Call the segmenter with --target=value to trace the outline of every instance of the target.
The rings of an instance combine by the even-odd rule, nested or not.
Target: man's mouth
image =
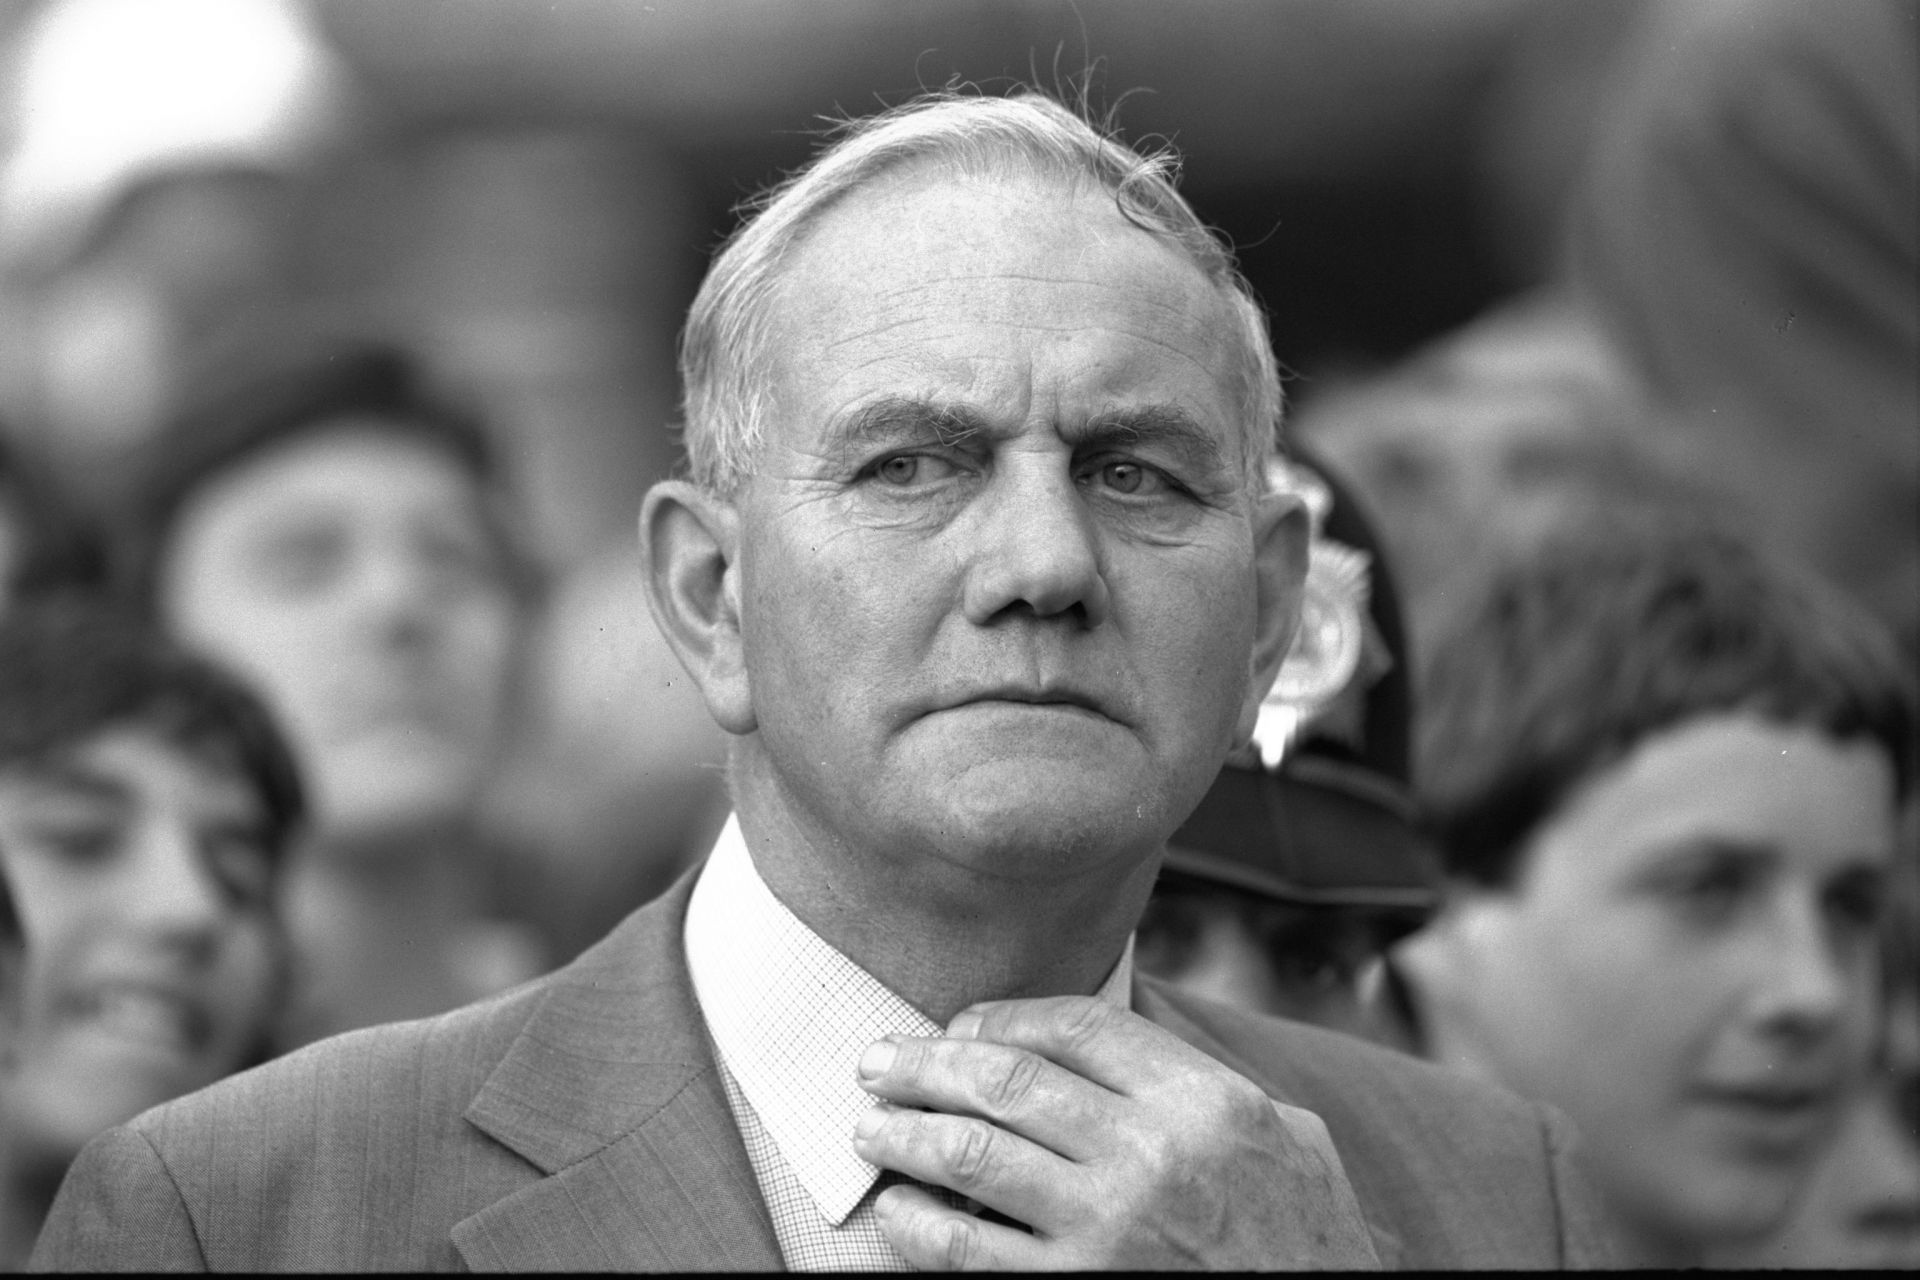
[[[1011,685],[992,687],[978,691],[959,701],[956,705],[1007,703],[1037,707],[1079,710],[1110,719],[1115,718],[1099,700],[1074,688],[1063,686],[1032,687]]]
[[[1794,1147],[1821,1134],[1834,1116],[1838,1090],[1831,1085],[1811,1082],[1767,1082],[1709,1085],[1696,1090],[1696,1099],[1751,1131],[1768,1143]]]
[[[211,1019],[201,1004],[182,993],[142,983],[105,982],[72,993],[61,1003],[62,1020],[126,1043],[188,1057],[200,1053],[212,1039]]]

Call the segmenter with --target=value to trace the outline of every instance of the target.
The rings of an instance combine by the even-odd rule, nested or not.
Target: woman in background
[[[68,1165],[92,1136],[147,1109],[265,1059],[286,974],[284,941],[273,911],[273,889],[304,804],[291,757],[258,701],[210,664],[95,608],[69,604],[21,608],[0,624],[0,880],[10,888],[23,959],[17,1016],[7,1019],[6,1070],[0,1081],[0,1129],[6,1137],[0,1187],[0,1265],[22,1263]]]

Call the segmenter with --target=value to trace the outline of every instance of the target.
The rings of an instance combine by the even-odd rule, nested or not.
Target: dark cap
[[[1288,487],[1303,490],[1313,516],[1314,542],[1301,630],[1265,705],[1255,748],[1235,753],[1189,820],[1172,837],[1164,869],[1169,878],[1205,881],[1295,904],[1374,908],[1417,926],[1437,906],[1442,880],[1439,858],[1418,827],[1411,782],[1411,683],[1399,598],[1373,529],[1347,488],[1321,462],[1296,454],[1286,464]]]

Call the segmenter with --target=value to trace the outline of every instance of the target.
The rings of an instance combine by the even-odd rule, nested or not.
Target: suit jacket
[[[499,997],[436,1018],[343,1034],[150,1111],[92,1141],[71,1168],[32,1258],[34,1269],[413,1270],[780,1269],[782,1256],[719,1079],[688,974],[680,935],[690,876],[567,967]],[[1134,1008],[1326,1123],[1388,1267],[1550,1267],[1610,1262],[1603,1226],[1568,1162],[1566,1122],[1541,1108],[1395,1053],[1310,1027],[1236,1012],[1139,979]]]

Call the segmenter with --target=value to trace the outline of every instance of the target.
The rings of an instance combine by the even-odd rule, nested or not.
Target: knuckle
[[[997,1151],[996,1131],[984,1123],[970,1121],[962,1124],[950,1154],[949,1170],[960,1190],[976,1188],[990,1174]]]
[[[983,1100],[996,1115],[1007,1115],[1019,1109],[1033,1094],[1040,1081],[1044,1068],[1042,1060],[1037,1055],[1021,1052],[1014,1054],[1004,1069],[995,1071],[986,1082]]]
[[[980,1245],[978,1224],[971,1218],[952,1218],[945,1222],[940,1253],[945,1267],[954,1270],[963,1270],[978,1257]]]
[[[1068,1045],[1074,1048],[1082,1048],[1103,1034],[1108,1027],[1114,1012],[1113,1008],[1104,1001],[1085,997],[1075,1001],[1068,1011],[1061,1028],[1062,1035]]]
[[[1270,1123],[1273,1115],[1271,1102],[1263,1090],[1246,1078],[1230,1072],[1213,1073],[1204,1091],[1209,1109],[1237,1125],[1258,1127]]]

